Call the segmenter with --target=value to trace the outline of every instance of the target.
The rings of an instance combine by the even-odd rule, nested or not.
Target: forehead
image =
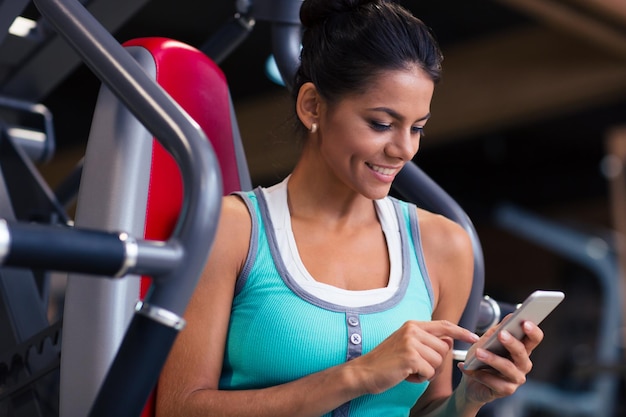
[[[417,66],[412,66],[405,69],[385,70],[372,77],[363,91],[345,97],[346,101],[354,105],[361,105],[365,107],[375,107],[382,106],[411,112],[428,113],[434,89],[434,82],[426,72]]]

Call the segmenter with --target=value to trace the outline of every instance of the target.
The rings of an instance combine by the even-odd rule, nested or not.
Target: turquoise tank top
[[[419,242],[419,231],[415,206],[392,198],[400,229],[402,252],[402,275],[399,287],[391,298],[378,304],[361,307],[347,307],[322,300],[303,290],[285,268],[276,244],[276,239],[264,197],[260,189],[240,195],[248,207],[252,220],[252,232],[248,257],[241,273],[237,280],[219,389],[229,390],[256,389],[282,384],[345,362],[370,351],[408,320],[431,321],[433,301],[432,289],[427,275]],[[427,382],[418,384],[405,381],[380,394],[360,396],[323,417],[408,416],[412,407],[428,386]]]

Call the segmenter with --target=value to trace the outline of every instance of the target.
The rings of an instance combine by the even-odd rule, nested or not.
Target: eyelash
[[[371,121],[370,124],[373,129],[377,131],[386,131],[390,129],[391,127],[391,125],[386,124],[377,122],[375,121]]]
[[[413,128],[417,131],[415,133],[420,135],[421,138],[425,137],[424,127],[415,127]]]
[[[378,122],[374,121],[371,121],[370,124],[372,128],[376,131],[382,132],[391,129],[391,125]],[[422,127],[413,126],[412,129],[413,130],[415,134],[419,134],[421,137],[425,137],[424,128]]]

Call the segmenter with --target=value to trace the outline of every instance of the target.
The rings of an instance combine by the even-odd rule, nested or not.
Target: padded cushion
[[[235,118],[231,114],[230,96],[225,76],[216,64],[200,51],[183,43],[165,38],[139,38],[123,43],[127,47],[142,47],[149,51],[156,61],[156,80],[171,96],[201,127],[211,142],[220,165],[225,194],[241,189],[241,179],[239,175],[232,127]],[[146,218],[145,239],[166,240],[170,235],[177,221],[182,201],[182,184],[179,170],[173,159],[155,139],[154,144]]]
[[[201,127],[211,142],[220,165],[225,194],[242,189],[233,134],[234,117],[231,113],[230,96],[225,76],[216,64],[200,51],[180,42],[164,38],[140,38],[125,42],[124,47],[142,47],[149,51],[156,61],[156,80],[171,96]],[[145,239],[167,240],[171,234],[178,218],[182,202],[182,182],[179,170],[174,160],[155,139],[154,144],[146,216]],[[154,400],[153,395],[148,402],[142,416],[147,417],[154,415]],[[149,278],[143,278],[141,298],[144,297],[150,285]]]

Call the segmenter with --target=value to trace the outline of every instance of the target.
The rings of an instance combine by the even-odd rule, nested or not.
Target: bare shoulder
[[[207,267],[210,268],[218,265],[211,265],[217,263],[222,267],[229,266],[233,268],[237,268],[242,266],[248,251],[250,240],[252,225],[251,216],[246,205],[240,197],[232,195],[223,198],[217,233]],[[219,259],[219,262],[214,262],[213,259]]]
[[[251,232],[251,218],[245,203],[238,196],[225,196],[223,200],[215,239],[190,305],[190,310],[196,308],[205,309],[205,303],[195,303],[195,299],[204,299],[220,292],[231,293],[237,278],[247,258]]]
[[[465,230],[457,223],[443,216],[418,208],[418,215],[422,248],[428,273],[432,283],[437,303],[435,313],[439,312],[447,320],[459,320],[455,316],[461,312],[454,305],[464,306],[471,289],[473,274],[473,255],[471,239]]]
[[[458,256],[468,252],[471,254],[471,242],[468,234],[459,224],[441,215],[433,213],[429,211],[418,208],[418,215],[420,231],[423,244],[433,249],[442,256]]]
[[[250,231],[251,227],[251,219],[249,211],[246,205],[243,201],[241,197],[234,195],[231,195],[223,197],[222,202],[221,212],[219,226],[223,228],[233,229],[237,229],[241,231]]]

